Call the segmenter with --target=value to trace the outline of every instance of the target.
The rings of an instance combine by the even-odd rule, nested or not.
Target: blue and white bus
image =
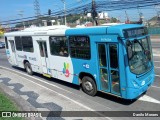
[[[45,76],[50,77],[56,78],[60,80],[66,81],[77,85],[81,85],[84,92],[92,96],[93,96],[99,91],[114,95],[126,99],[132,99],[136,98],[148,90],[148,88],[152,85],[155,76],[151,44],[149,35],[147,31],[147,28],[142,25],[134,24],[121,24],[123,25],[107,26],[102,26],[83,28],[68,28],[65,26],[57,26],[34,28],[29,28],[22,31],[7,33],[5,35],[6,47],[6,51],[9,62],[14,66],[26,69],[27,73],[31,75],[35,72],[42,74]]]

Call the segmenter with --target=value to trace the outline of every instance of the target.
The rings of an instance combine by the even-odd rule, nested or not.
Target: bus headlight
[[[136,81],[132,81],[133,84],[135,88],[139,88],[140,87],[137,83]]]

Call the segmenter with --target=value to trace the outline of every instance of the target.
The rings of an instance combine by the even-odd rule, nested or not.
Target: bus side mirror
[[[127,41],[126,44],[126,48],[129,60],[133,57],[132,44],[130,41]]]
[[[151,52],[148,50],[146,50],[145,53],[148,59],[151,60]]]

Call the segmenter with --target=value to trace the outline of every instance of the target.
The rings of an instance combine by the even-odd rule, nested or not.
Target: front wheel
[[[97,92],[97,88],[94,80],[91,78],[87,76],[85,76],[84,78],[83,76],[82,83],[82,88],[84,92],[88,94],[88,95],[95,96]]]
[[[25,68],[27,72],[29,75],[33,75],[32,67],[31,67],[30,63],[26,62],[25,64]]]

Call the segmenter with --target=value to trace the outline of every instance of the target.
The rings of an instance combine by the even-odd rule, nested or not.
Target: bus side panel
[[[65,57],[57,56],[49,55],[50,69],[49,67],[52,77],[53,77],[67,82],[72,83],[74,74],[73,71],[73,67],[72,62],[70,57]]]
[[[32,37],[33,41],[33,52],[18,51],[16,49],[16,55],[18,66],[18,67],[25,68],[24,66],[25,62],[29,62],[31,64],[32,70],[32,71],[36,72],[41,73],[39,61],[39,58],[37,54],[38,52],[38,48],[37,50],[38,46],[35,40],[34,41],[34,37]]]
[[[125,47],[122,42],[123,41],[118,41],[120,42],[119,45],[119,63],[120,67],[119,65],[119,70],[120,74],[119,72],[120,76],[120,89],[122,98],[126,98],[127,94],[127,89],[126,91],[127,83],[126,68],[126,64],[124,63],[128,62],[126,60],[127,55],[126,52]]]
[[[31,63],[31,67],[32,66],[34,72],[41,73],[43,73],[42,67],[40,54],[39,45],[37,41],[37,40],[41,39],[47,42],[47,40],[48,36],[33,36],[32,39],[33,39],[34,53],[32,57],[31,55],[29,59]]]
[[[79,74],[82,72],[92,75],[92,76],[95,80],[97,87],[98,90],[100,90],[99,75],[97,63],[98,61],[97,48],[95,40],[97,40],[101,38],[101,36],[95,36],[91,35],[90,37],[89,35],[90,41],[90,45],[91,59],[87,60],[81,59],[72,58],[72,61],[74,69],[74,73],[78,75],[78,76],[75,76],[73,82],[75,84],[80,84],[79,82]]]

